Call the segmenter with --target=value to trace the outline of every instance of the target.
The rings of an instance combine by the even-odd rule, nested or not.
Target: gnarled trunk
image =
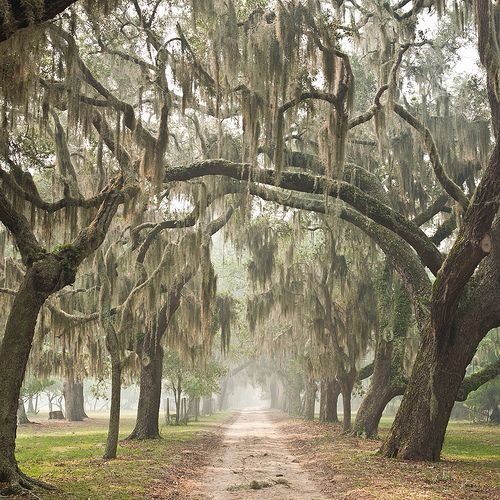
[[[500,222],[493,225],[491,233],[493,245],[491,255],[484,259],[472,278],[473,282],[462,294],[460,301],[450,312],[450,306],[446,301],[449,294],[456,291],[447,288],[446,283],[452,279],[439,277],[434,284],[433,297],[431,303],[431,319],[423,330],[421,343],[407,388],[400,407],[390,431],[380,451],[384,456],[418,460],[439,460],[447,425],[467,368],[475,353],[479,343],[490,330],[498,325],[500,314],[499,264],[500,258]],[[500,167],[500,155],[496,148],[496,156],[490,166]],[[442,293],[436,295],[436,290]]]
[[[146,335],[144,341],[141,359],[140,390],[136,423],[135,428],[127,439],[156,439],[160,438],[159,427],[159,416],[161,399],[163,357],[164,353],[163,349],[155,339],[150,338],[150,335]]]
[[[361,437],[374,438],[378,436],[378,427],[383,413],[388,403],[396,396],[404,394],[404,386],[397,388],[391,386],[387,387],[378,384],[371,386],[364,398],[361,405],[358,410],[353,428],[353,434]]]
[[[18,247],[28,268],[16,294],[9,314],[0,348],[0,372],[3,378],[0,387],[0,481],[9,483],[8,492],[23,492],[23,486],[29,487],[38,482],[31,480],[19,471],[15,458],[15,446],[18,400],[33,340],[37,318],[41,308],[47,298],[67,285],[74,283],[76,272],[83,259],[95,251],[102,242],[121,200],[120,194],[110,189],[91,224],[81,232],[71,245],[53,253],[46,253],[35,238],[25,217],[17,214],[2,194],[2,221],[14,235]]]
[[[409,383],[391,429],[379,452],[385,456],[413,460],[424,460],[435,461],[439,460],[447,426],[453,406],[467,368],[476,350],[477,342],[471,341],[475,336],[473,331],[453,331],[454,343],[447,348],[440,347],[430,326],[425,333],[414,365]]]

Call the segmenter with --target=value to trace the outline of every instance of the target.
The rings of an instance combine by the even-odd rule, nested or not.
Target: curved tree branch
[[[413,247],[425,265],[436,275],[442,264],[442,256],[422,230],[387,205],[349,183],[301,173],[283,172],[279,177],[274,170],[256,168],[249,164],[234,163],[226,160],[215,159],[194,163],[188,166],[166,168],[164,181],[185,181],[203,176],[218,175],[230,177],[237,180],[250,181],[280,187],[285,189],[314,194],[327,194],[332,197],[341,199],[372,220],[397,234]]]
[[[476,390],[484,384],[500,375],[500,358],[488,365],[479,371],[469,376],[465,377],[456,397],[456,401],[465,401],[470,393]]]
[[[55,17],[77,0],[44,0],[41,2],[32,3],[19,0],[8,0],[3,2],[2,9],[0,13],[0,42],[7,40],[20,29],[38,25]]]
[[[446,192],[466,210],[469,205],[469,201],[466,195],[456,183],[448,176],[442,163],[435,142],[429,129],[415,117],[399,104],[395,103],[394,110],[399,116],[419,132],[422,138],[429,155],[430,160],[434,170],[436,177]]]

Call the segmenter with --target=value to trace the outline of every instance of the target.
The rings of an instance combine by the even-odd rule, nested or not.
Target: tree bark
[[[372,386],[367,393],[357,413],[353,430],[353,434],[357,436],[369,438],[376,438],[378,434],[378,427],[383,413],[388,403],[396,396],[404,394],[404,387],[399,388],[391,387],[386,387],[378,384]]]
[[[326,382],[323,378],[320,382],[320,389],[319,387],[320,394],[319,422],[324,422],[325,420],[326,395]]]
[[[307,384],[306,389],[305,400],[304,415],[304,419],[310,421],[314,420],[315,408],[317,388],[316,382],[310,379]]]
[[[122,366],[118,339],[113,328],[107,335],[106,342],[108,351],[111,358],[111,399],[107,441],[103,459],[114,459],[117,455],[117,449],[119,437],[120,419],[121,385]]]
[[[161,398],[162,378],[163,358],[164,352],[159,342],[158,336],[146,334],[141,354],[140,390],[136,423],[135,427],[128,439],[160,439],[159,426],[159,417]]]
[[[426,336],[422,342],[417,356],[408,387],[389,434],[380,451],[385,456],[413,460],[426,460],[435,461],[439,460],[448,421],[455,401],[455,397],[465,374],[466,368],[473,356],[475,348],[471,349],[467,352],[458,353],[456,348],[451,352],[439,353],[431,331],[428,331]]]
[[[88,417],[85,412],[84,407],[83,382],[77,381],[71,375],[64,383],[63,388],[63,392],[65,400],[65,407],[66,419],[69,421],[82,421]]]
[[[0,372],[2,376],[2,382],[0,386],[0,482],[5,482],[11,485],[10,490],[15,491],[21,488],[21,480],[15,458],[15,443],[20,392],[35,330],[36,321],[40,310],[48,295],[39,290],[38,280],[43,279],[44,269],[40,263],[36,263],[28,270],[15,298],[7,320],[5,332],[0,349]]]
[[[321,396],[324,400],[324,417],[322,421],[335,423],[339,422],[337,410],[337,406],[338,398],[340,394],[340,386],[335,378],[327,379],[324,384],[324,390],[325,394]]]
[[[352,392],[354,384],[354,377],[345,377],[340,380],[339,383],[342,395],[343,409],[342,431],[346,433],[349,432],[351,429],[352,416],[351,405]]]
[[[174,389],[174,394],[176,409],[176,414],[175,418],[176,422],[176,426],[180,424],[181,416],[181,403],[182,389],[181,382],[179,379],[177,385]]]
[[[406,337],[412,316],[410,300],[402,285],[399,285],[393,298],[394,310],[392,315],[391,334],[390,338],[385,338],[382,332],[379,333],[376,346],[373,374],[369,388],[358,410],[352,434],[369,438],[377,437],[379,423],[386,405],[396,396],[404,394],[406,386],[406,379],[403,366],[405,349]]]
[[[27,416],[24,403],[22,399],[20,397],[17,415],[17,423],[18,425],[29,424],[31,423]]]

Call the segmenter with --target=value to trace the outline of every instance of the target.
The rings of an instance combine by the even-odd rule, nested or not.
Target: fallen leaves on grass
[[[276,418],[289,438],[290,446],[302,464],[313,472],[323,486],[323,491],[330,498],[360,499],[460,499],[464,500],[500,498],[499,478],[498,469],[499,463],[488,459],[469,461],[447,454],[447,460],[437,463],[415,462],[406,462],[380,457],[375,454],[380,446],[380,441],[357,438],[342,434],[340,425],[287,419],[277,414]]]

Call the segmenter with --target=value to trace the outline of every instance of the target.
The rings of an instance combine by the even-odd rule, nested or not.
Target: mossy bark
[[[386,339],[381,331],[377,340],[373,374],[369,388],[358,410],[353,430],[354,435],[372,438],[377,436],[379,423],[383,412],[388,403],[395,397],[404,393],[406,386],[406,380],[404,372],[404,358],[406,337],[412,318],[411,304],[408,295],[401,285],[397,288],[394,300],[394,310],[392,316],[391,335]]]
[[[464,377],[466,369],[474,354],[476,346],[464,346],[461,350],[456,344],[452,349],[440,352],[431,331],[428,331],[423,340],[414,365],[411,378],[399,409],[389,434],[380,451],[384,456],[412,460],[424,460],[435,461],[439,460],[447,426],[457,393]]]

